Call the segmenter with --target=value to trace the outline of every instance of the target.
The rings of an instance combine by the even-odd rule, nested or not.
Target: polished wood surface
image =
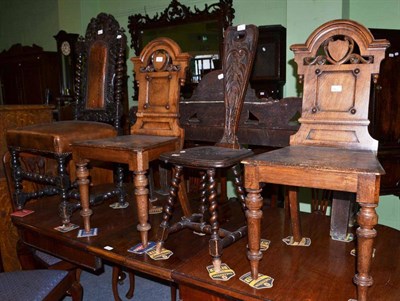
[[[161,253],[164,244],[170,234],[188,228],[197,232],[210,235],[209,246],[209,251],[215,271],[220,272],[223,248],[235,242],[247,234],[247,228],[244,224],[232,231],[227,231],[220,227],[220,214],[223,214],[224,209],[220,208],[217,199],[217,187],[215,179],[217,171],[223,173],[233,171],[234,184],[238,195],[238,199],[245,211],[244,199],[245,199],[240,161],[253,154],[251,150],[241,147],[237,137],[238,126],[245,95],[255,55],[258,36],[258,28],[254,25],[248,25],[241,27],[228,27],[225,32],[224,47],[223,70],[224,102],[224,130],[221,138],[215,146],[194,147],[172,152],[161,154],[160,160],[173,165],[173,175],[170,186],[168,200],[163,211],[163,220],[159,228],[159,234],[156,249],[157,254]],[[200,169],[202,174],[199,190],[201,197],[201,204],[194,214],[185,216],[178,224],[170,224],[171,218],[177,197],[182,186],[183,168],[195,168]],[[183,208],[189,207],[188,201],[180,200]],[[208,208],[209,217],[205,216]],[[182,247],[178,245],[174,249]]]
[[[140,236],[136,229],[136,211],[133,198],[128,198],[129,207],[122,210],[114,210],[108,207],[111,200],[97,206],[92,217],[92,225],[100,228],[99,236],[83,238],[77,238],[77,230],[67,233],[61,233],[53,229],[58,223],[58,219],[53,213],[57,206],[57,200],[43,199],[28,204],[26,209],[34,209],[34,213],[23,218],[13,217],[13,221],[20,231],[22,241],[38,248],[95,270],[100,268],[103,259],[164,280],[175,281],[180,287],[180,299],[194,301],[213,300],[275,300],[279,301],[304,300],[316,301],[323,300],[347,300],[356,294],[356,288],[351,281],[354,271],[355,256],[350,255],[351,250],[357,246],[355,242],[346,243],[331,240],[329,236],[330,219],[326,216],[314,214],[301,213],[302,227],[305,235],[312,239],[312,246],[302,248],[295,248],[285,245],[281,239],[291,234],[290,220],[283,209],[275,208],[263,208],[264,216],[261,229],[261,237],[271,241],[269,249],[264,252],[264,257],[260,264],[260,272],[275,278],[272,289],[255,290],[240,281],[239,277],[250,270],[246,256],[247,239],[243,239],[224,249],[223,261],[235,271],[236,276],[227,282],[211,280],[205,267],[210,264],[208,249],[208,237],[199,237],[187,229],[174,234],[166,241],[165,247],[174,251],[173,256],[164,261],[154,261],[147,255],[137,255],[126,251],[136,244]],[[371,272],[374,278],[374,283],[369,292],[371,300],[397,301],[400,297],[400,232],[386,226],[376,225],[379,234],[374,244],[375,252]],[[240,205],[234,201],[231,206],[229,226],[234,227],[244,221]],[[150,240],[155,241],[157,225],[161,222],[161,215],[151,215],[149,219],[153,227],[150,231]],[[78,214],[74,214],[71,221],[82,226],[82,220]],[[105,250],[104,246],[111,246],[113,250]],[[175,248],[178,243],[183,247]]]
[[[179,45],[169,38],[159,38],[150,42],[143,50],[139,57],[132,58],[137,82],[140,87],[138,103],[138,110],[136,114],[136,123],[130,128],[130,134],[113,138],[84,141],[77,142],[72,144],[73,152],[73,158],[77,166],[76,172],[79,188],[82,207],[81,214],[84,220],[84,232],[89,232],[91,228],[90,217],[93,212],[89,204],[89,173],[87,165],[90,160],[95,160],[123,164],[127,164],[133,175],[139,222],[137,228],[141,235],[141,244],[146,247],[148,243],[148,232],[151,227],[148,221],[149,201],[148,178],[147,174],[150,166],[150,162],[157,160],[162,153],[179,149],[183,147],[184,132],[179,123],[179,107],[180,87],[184,84],[186,71],[189,61],[189,54],[181,52]],[[118,185],[119,201],[121,205],[125,202],[125,194],[121,180]]]
[[[259,271],[258,263],[262,256],[260,249],[260,224],[262,199],[260,193],[260,183],[271,183],[287,185],[291,216],[293,243],[300,243],[304,235],[301,230],[301,223],[298,212],[297,187],[306,187],[342,191],[356,194],[356,200],[360,207],[357,217],[359,227],[356,233],[358,238],[356,272],[353,280],[357,287],[357,297],[359,301],[368,301],[368,288],[373,285],[373,279],[370,273],[374,239],[377,235],[374,227],[379,220],[375,209],[379,201],[380,176],[385,173],[376,156],[379,143],[368,134],[368,112],[371,81],[377,81],[380,64],[384,56],[385,50],[389,45],[389,41],[375,39],[363,25],[350,20],[335,20],[323,24],[312,33],[304,44],[291,45],[298,68],[299,81],[304,84],[302,114],[299,120],[301,125],[297,133],[290,138],[290,146],[244,160],[245,168],[245,186],[248,193],[246,200],[249,235],[249,248],[248,257],[250,261],[252,278],[257,279]],[[336,233],[331,233],[332,237],[336,239]]]

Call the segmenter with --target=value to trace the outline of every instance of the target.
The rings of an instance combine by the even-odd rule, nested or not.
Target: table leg
[[[82,216],[84,225],[84,229],[87,234],[90,230],[90,217],[92,214],[92,210],[90,209],[89,196],[89,172],[87,166],[88,162],[89,161],[86,160],[76,163],[76,175],[79,188],[82,210],[81,208],[80,215]]]
[[[148,183],[148,179],[146,175],[146,171],[134,171],[134,181],[135,193],[139,223],[137,227],[138,231],[140,231],[141,236],[141,240],[143,247],[147,247],[148,243],[148,232],[151,228],[151,226],[148,222],[148,218],[149,202],[148,198],[149,196],[149,191],[147,187]]]
[[[250,262],[251,270],[251,275],[253,279],[257,279],[258,275],[259,261],[261,260],[262,256],[260,249],[261,233],[260,235],[261,227],[261,219],[263,214],[261,209],[263,204],[263,199],[261,196],[261,189],[253,189],[247,188],[247,195],[245,200],[247,209],[246,214],[248,229],[248,249],[247,256]]]

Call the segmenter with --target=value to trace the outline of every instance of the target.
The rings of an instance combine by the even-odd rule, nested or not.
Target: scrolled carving
[[[212,5],[205,4],[204,9],[200,9],[195,6],[192,11],[190,7],[182,4],[176,0],[172,0],[169,6],[160,14],[155,14],[152,18],[147,15],[136,14],[128,17],[129,23],[128,27],[131,35],[131,48],[135,50],[135,54],[139,55],[142,47],[141,42],[141,31],[145,28],[155,28],[192,22],[197,22],[214,19],[218,19],[223,29],[225,29],[232,24],[232,19],[233,21],[235,11],[232,6],[232,0],[221,0],[217,3],[211,4]]]
[[[75,119],[97,121],[112,124],[118,129],[121,127],[121,120],[123,112],[122,107],[123,82],[126,78],[125,54],[126,50],[126,36],[123,29],[119,25],[118,21],[110,14],[100,13],[96,18],[92,18],[86,29],[85,37],[79,37],[75,50],[78,52],[75,82]],[[97,109],[95,110],[87,108],[87,103],[86,99],[89,93],[88,82],[89,64],[91,52],[94,48],[99,46],[105,48],[106,53],[102,59],[107,60],[104,77],[105,78],[104,93],[104,106],[101,110]]]
[[[148,65],[140,68],[140,72],[144,73],[153,72],[158,72],[167,71],[174,72],[179,71],[181,70],[181,66],[172,64],[172,60],[170,55],[167,50],[166,52],[164,49],[159,49],[155,51],[154,51],[149,58]],[[158,59],[161,58],[161,60]]]
[[[308,57],[304,58],[304,65],[324,65],[329,64],[333,65],[350,64],[372,64],[374,61],[373,56],[364,56],[364,57],[359,54],[354,52],[355,50],[355,44],[354,40],[350,37],[346,36],[341,36],[337,35],[330,38],[325,41],[321,46],[324,53],[315,57]]]

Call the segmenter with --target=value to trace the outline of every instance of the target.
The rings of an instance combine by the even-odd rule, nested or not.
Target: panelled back
[[[303,84],[303,98],[302,115],[300,119],[301,126],[298,132],[292,136],[290,141],[291,145],[311,145],[341,147],[349,149],[362,149],[376,151],[379,143],[368,134],[368,110],[370,95],[371,78],[376,83],[381,60],[385,57],[385,50],[389,45],[387,40],[375,40],[367,28],[356,22],[349,20],[336,20],[324,24],[314,31],[307,40],[305,44],[297,44],[291,46],[298,68],[299,81]]]
[[[185,83],[186,73],[190,56],[188,53],[182,53],[180,47],[172,40],[168,38],[157,38],[149,43],[142,51],[140,57],[136,57],[131,59],[134,65],[135,79],[137,81],[139,89],[138,110],[136,114],[137,119],[135,124],[131,128],[131,134],[134,134],[181,137],[181,141],[183,146],[184,132],[179,123],[179,111],[180,87]]]

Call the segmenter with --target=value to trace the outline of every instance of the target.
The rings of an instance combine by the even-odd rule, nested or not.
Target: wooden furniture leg
[[[245,200],[247,209],[246,213],[248,230],[248,249],[247,256],[250,262],[251,274],[253,279],[258,279],[258,270],[259,262],[262,258],[262,254],[260,250],[261,230],[261,219],[263,214],[261,209],[263,204],[263,199],[261,195],[261,189],[255,189],[247,188],[247,195]]]
[[[86,233],[89,233],[91,228],[90,223],[90,217],[92,214],[92,210],[90,209],[89,198],[89,172],[87,166],[88,160],[84,160],[76,163],[77,168],[76,171],[77,180],[79,188],[82,210],[81,208],[80,215],[82,216],[84,225],[84,229]]]
[[[293,238],[294,243],[295,242],[300,242],[302,238],[300,221],[299,214],[298,192],[298,187],[289,186],[288,189],[288,194],[290,210],[291,222]]]
[[[221,268],[221,257],[223,248],[221,239],[219,235],[219,227],[217,207],[217,197],[215,175],[215,169],[207,169],[208,185],[207,189],[208,191],[209,207],[210,217],[211,233],[211,237],[209,243],[209,251],[212,258],[213,265],[216,272],[219,272]]]
[[[146,175],[146,171],[134,171],[134,180],[135,194],[137,206],[138,218],[139,222],[137,228],[141,235],[141,240],[143,247],[147,247],[148,243],[148,232],[151,228],[151,226],[148,222],[148,218],[149,202],[148,198],[149,194],[149,190],[147,188],[148,183],[148,179]]]

